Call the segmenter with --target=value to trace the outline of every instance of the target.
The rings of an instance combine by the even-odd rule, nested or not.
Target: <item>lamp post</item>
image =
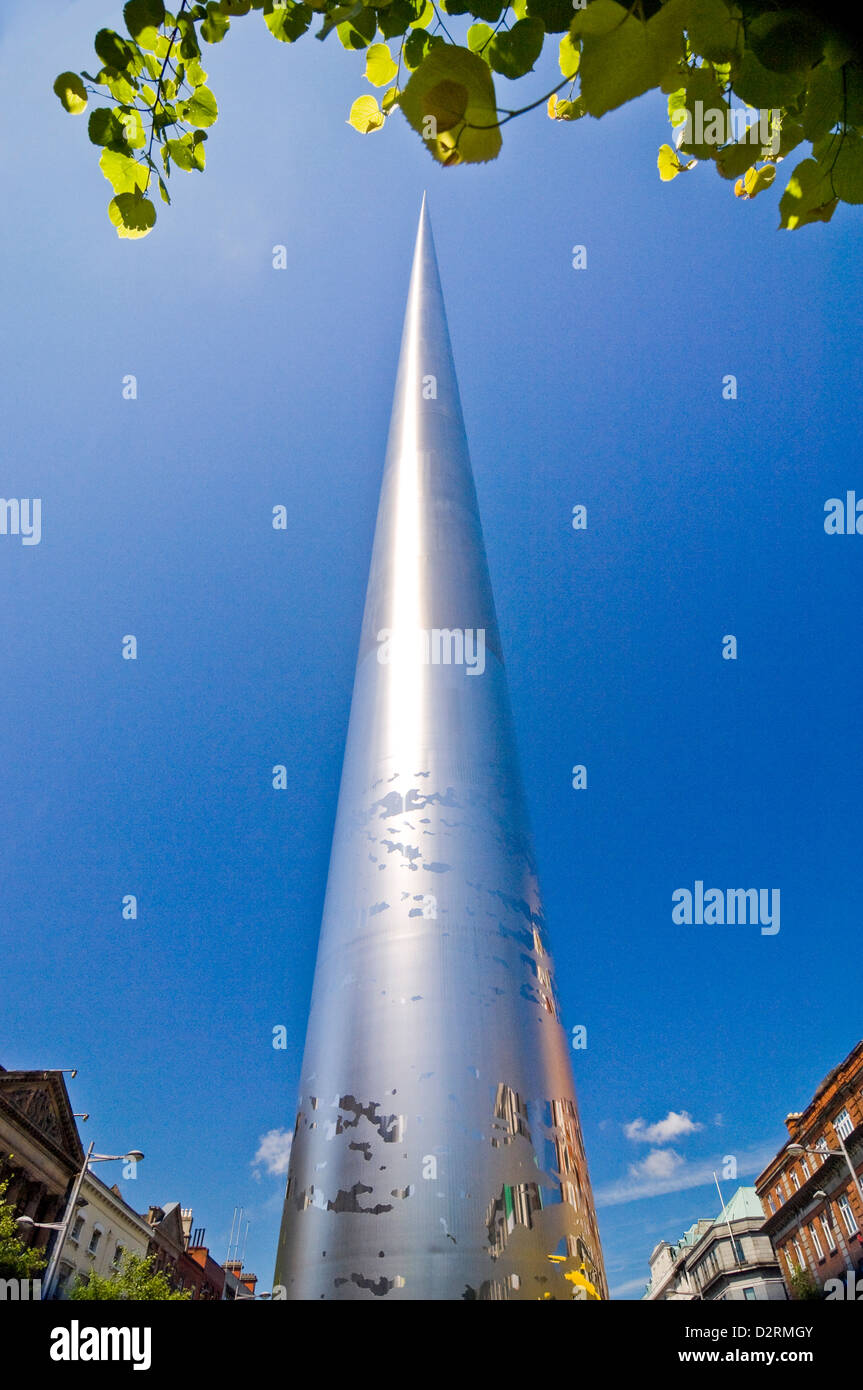
[[[787,1152],[796,1155],[807,1153],[836,1156],[841,1155],[844,1159],[850,1174],[853,1186],[857,1189],[859,1194],[863,1197],[863,1180],[858,1178],[852,1164],[846,1147],[841,1136],[837,1133],[840,1149],[820,1148],[822,1149],[810,1148],[796,1143],[788,1145]]]
[[[61,1251],[65,1243],[75,1211],[80,1190],[84,1177],[91,1163],[103,1161],[122,1161],[131,1160],[138,1162],[143,1160],[144,1154],[137,1150],[132,1150],[122,1155],[97,1155],[93,1153],[94,1141],[91,1141],[82,1166],[76,1177],[62,1220],[58,1228],[58,1233],[46,1272],[43,1290],[43,1301],[51,1298],[55,1286]]]

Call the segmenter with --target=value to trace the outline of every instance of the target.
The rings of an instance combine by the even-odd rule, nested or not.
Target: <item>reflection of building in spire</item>
[[[492,1126],[493,1132],[491,1139],[492,1146],[496,1148],[510,1144],[516,1136],[522,1136],[530,1142],[530,1132],[526,1109],[519,1095],[508,1084],[501,1082],[497,1087],[495,1099],[494,1118]]]
[[[555,992],[551,959],[545,951],[541,935],[538,929],[535,925],[533,929],[534,945],[537,959],[536,967],[539,989],[540,1000],[544,1009],[559,1020],[559,1012]]]
[[[599,1248],[599,1236],[589,1191],[585,1192],[582,1175],[586,1172],[586,1159],[580,1123],[576,1107],[570,1098],[550,1101],[553,1140],[562,1201],[570,1206],[577,1215],[578,1224],[584,1228],[584,1234],[569,1233],[565,1236],[566,1254],[573,1262],[574,1269],[583,1272],[593,1286],[602,1287],[602,1274],[591,1251]],[[576,1289],[573,1296],[579,1296]]]
[[[496,1258],[502,1254],[513,1231],[519,1226],[532,1229],[534,1214],[542,1210],[542,1203],[539,1185],[534,1182],[512,1185],[504,1184],[500,1194],[491,1201],[487,1212],[486,1221],[492,1258]]]

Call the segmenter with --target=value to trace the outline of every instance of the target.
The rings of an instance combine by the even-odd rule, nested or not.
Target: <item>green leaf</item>
[[[573,37],[583,39],[581,66],[581,93],[589,114],[598,117],[664,82],[674,72],[683,52],[682,32],[687,0],[669,0],[645,23],[614,0],[593,0],[574,20],[570,31]]]
[[[565,121],[573,121],[586,114],[583,102],[580,96],[574,101],[552,95],[549,99],[547,110],[550,118]]]
[[[846,118],[849,124],[858,126],[863,125],[863,68],[849,64],[845,70],[846,96]]]
[[[743,180],[745,193],[748,198],[753,198],[761,191],[771,185],[775,178],[776,170],[774,165],[767,164],[758,169],[753,166],[747,170]]]
[[[468,11],[477,19],[489,22],[493,24],[497,23],[505,9],[505,0],[469,0]]]
[[[220,0],[220,8],[223,13],[234,18],[249,13],[251,6],[251,0]]]
[[[195,89],[189,99],[178,104],[178,109],[181,119],[198,127],[208,127],[215,123],[219,114],[215,98],[209,88],[204,85]]]
[[[575,8],[571,0],[526,0],[526,10],[524,14],[518,13],[515,6],[516,18],[536,18],[542,22],[547,33],[560,33],[569,30],[572,21]]]
[[[490,64],[493,69],[513,81],[531,71],[542,49],[545,36],[544,26],[539,19],[524,19],[516,22],[511,29],[499,31],[489,45],[488,55]]]
[[[182,171],[203,171],[205,164],[205,152],[204,143],[207,135],[202,131],[189,132],[179,139],[166,140],[163,147],[162,156],[166,171],[168,170],[168,160],[172,160]]]
[[[688,113],[686,88],[682,87],[669,94],[667,100],[667,108],[669,120],[672,128],[676,129],[685,123]]]
[[[406,0],[394,0],[384,9],[378,11],[378,26],[384,38],[387,39],[404,34],[414,16],[414,7]]]
[[[728,144],[715,154],[717,169],[721,176],[727,179],[735,179],[746,172],[752,165],[754,160],[761,157],[761,146],[742,141]]]
[[[398,65],[394,61],[387,45],[382,43],[375,43],[367,51],[365,77],[371,84],[377,87],[385,86],[397,75]]]
[[[148,180],[148,168],[123,152],[105,148],[100,158],[99,166],[106,179],[110,182],[115,194],[144,190]]]
[[[204,70],[198,60],[192,60],[186,65],[185,72],[186,79],[190,84],[194,88],[203,86],[207,84],[208,74]]]
[[[781,73],[765,68],[752,51],[747,49],[733,76],[733,90],[740,99],[749,105],[760,109],[779,108],[788,104],[806,86],[806,75],[802,73]]]
[[[381,102],[381,108],[386,115],[398,101],[401,93],[397,87],[390,87],[383,95]]]
[[[102,68],[96,79],[101,85],[105,85],[117,101],[125,103],[134,103],[137,97],[138,89],[134,79],[114,68]]]
[[[385,116],[378,106],[377,99],[369,94],[358,98],[353,102],[347,122],[363,135],[383,127]]]
[[[230,27],[230,20],[228,16],[223,14],[216,0],[210,0],[207,6],[207,17],[202,23],[200,32],[203,39],[210,44],[215,44],[222,41]]]
[[[716,158],[718,149],[728,138],[729,107],[723,96],[711,67],[705,66],[689,70],[686,77],[683,138],[680,147],[683,152],[694,156],[700,160],[711,160]],[[700,106],[700,130],[699,125],[699,102]]]
[[[467,34],[467,43],[470,50],[475,53],[480,53],[480,50],[487,45],[493,36],[494,31],[488,24],[482,23],[476,23],[469,28]]]
[[[120,119],[115,110],[105,107],[98,107],[91,112],[88,122],[88,135],[91,143],[102,146],[115,145],[122,145],[124,141],[124,128]]]
[[[852,204],[863,204],[863,141],[856,132],[848,130],[844,135],[833,168],[833,186],[837,195],[845,202]]]
[[[502,143],[497,114],[493,80],[487,64],[469,49],[449,44],[434,47],[411,77],[400,99],[400,106],[408,122],[423,138],[434,158],[445,165],[482,162],[496,158]]]
[[[808,85],[806,102],[802,115],[802,122],[804,138],[816,143],[833,128],[841,118],[843,107],[843,72],[832,69],[827,63],[821,63],[811,74]]]
[[[432,22],[435,17],[432,0],[420,0],[419,5],[419,12],[412,22],[414,28],[427,28]]]
[[[131,149],[143,148],[147,141],[147,137],[143,125],[141,114],[136,109],[130,109],[123,112],[119,118],[123,129],[123,141],[126,146]]]
[[[825,36],[824,25],[814,16],[799,10],[784,9],[779,12],[761,14],[749,24],[747,34],[749,46],[763,67],[776,73],[806,72],[822,58]]]
[[[157,175],[159,190],[161,198],[166,204],[170,205],[171,199],[166,184],[160,175]]]
[[[711,62],[724,63],[739,58],[743,51],[744,33],[741,13],[737,5],[728,5],[725,0],[690,0],[686,24],[687,33],[692,51]]]
[[[105,67],[117,69],[122,72],[137,74],[143,66],[143,57],[136,45],[110,29],[103,29],[97,32],[94,42],[95,51]]]
[[[559,46],[559,66],[562,75],[567,78],[574,78],[578,72],[581,56],[580,48],[573,40],[571,35],[567,33],[561,38]]]
[[[87,106],[87,92],[81,79],[75,72],[64,72],[57,77],[52,88],[66,111],[72,114],[81,114]]]
[[[192,61],[200,58],[201,52],[196,29],[194,23],[188,15],[182,15],[177,17],[177,24],[180,34],[179,53],[184,61]]]
[[[313,11],[309,5],[289,1],[285,4],[276,6],[269,10],[265,8],[264,20],[271,34],[280,41],[288,43],[294,42],[306,32],[311,22]]]
[[[371,43],[375,36],[377,28],[377,22],[374,10],[358,4],[354,8],[352,15],[336,25],[337,34],[343,46],[348,49],[363,49]]]
[[[814,159],[809,158],[797,165],[790,178],[779,204],[782,228],[791,229],[817,221],[829,221],[839,200],[832,190],[829,171]]]
[[[402,55],[406,67],[412,71],[418,68],[431,50],[446,42],[440,36],[428,34],[426,30],[413,30],[405,40]]]
[[[780,122],[779,133],[780,135],[778,157],[783,159],[804,140],[803,128],[801,124],[782,116]]]
[[[139,193],[127,192],[115,196],[108,205],[109,217],[120,238],[137,239],[147,235],[156,222],[156,211],[152,202]]]
[[[669,181],[673,179],[682,171],[683,167],[676,151],[669,144],[663,144],[659,150],[657,164],[661,181]]]
[[[161,0],[128,0],[123,11],[125,23],[132,38],[144,49],[152,50],[158,38],[158,32],[165,19],[165,7]]]

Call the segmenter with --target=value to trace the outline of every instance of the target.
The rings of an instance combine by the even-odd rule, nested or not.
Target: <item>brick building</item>
[[[863,1100],[863,1040],[823,1079],[805,1110],[787,1115],[788,1141],[755,1181],[766,1219],[762,1230],[771,1238],[788,1290],[795,1270],[808,1271],[820,1287],[828,1279],[843,1278],[848,1270],[863,1274]]]

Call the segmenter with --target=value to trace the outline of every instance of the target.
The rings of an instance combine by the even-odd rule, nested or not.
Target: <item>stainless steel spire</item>
[[[515,749],[501,648],[429,219],[424,198],[414,258],[351,710],[275,1277],[288,1299],[530,1300],[608,1296],[565,1036],[559,1017]]]

